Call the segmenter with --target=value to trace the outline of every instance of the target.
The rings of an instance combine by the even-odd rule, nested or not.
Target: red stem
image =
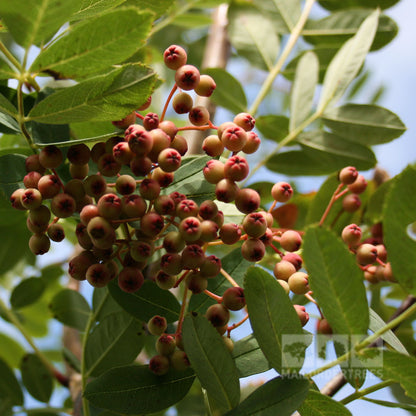
[[[227,336],[230,337],[230,334],[232,330],[242,325],[249,317],[248,313],[242,320],[228,327],[227,328]]]
[[[160,119],[160,121],[161,123],[164,119],[167,109],[168,106],[173,95],[176,91],[178,88],[177,84],[175,83],[170,92],[165,103]]]
[[[340,183],[334,192],[323,214],[319,223],[319,226],[322,226],[332,207],[336,200],[336,198],[338,194],[341,190],[344,185],[344,184]]]
[[[190,271],[191,270],[186,270],[179,279],[178,279],[173,287],[175,288],[179,286],[179,285],[184,279]]]
[[[219,303],[223,302],[222,301],[222,297],[217,295],[206,289],[205,288],[204,293],[207,295],[218,302]]]
[[[188,289],[189,288],[185,287],[183,296],[181,308],[179,317],[178,321],[178,325],[175,334],[176,335],[181,333],[182,325],[184,317],[184,315],[186,307],[186,301],[187,297]]]

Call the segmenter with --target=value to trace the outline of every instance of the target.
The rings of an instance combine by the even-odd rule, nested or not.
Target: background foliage
[[[323,227],[317,225],[337,185],[336,172],[350,164],[365,172],[375,167],[377,162],[372,146],[392,142],[407,129],[398,115],[374,102],[359,103],[354,100],[368,78],[365,63],[367,54],[383,48],[396,36],[398,28],[387,12],[399,0],[306,0],[203,1],[199,0],[73,0],[65,3],[55,0],[5,0],[0,3],[0,214],[0,275],[1,293],[0,314],[4,321],[0,334],[0,414],[89,415],[162,414],[172,405],[180,415],[213,414],[238,415],[289,415],[296,410],[302,415],[351,414],[344,405],[375,390],[390,386],[397,401],[376,404],[415,411],[415,344],[412,323],[412,306],[388,325],[395,306],[413,302],[415,291],[414,193],[416,170],[412,164],[394,178],[370,179],[360,210],[353,214],[340,211],[340,201],[335,203]],[[252,175],[244,184],[259,191],[264,209],[270,208],[272,178],[287,175],[296,187],[297,175],[330,175],[315,194],[296,193],[290,204],[280,206],[272,212],[280,227],[305,231],[302,254],[313,294],[335,334],[363,336],[352,351],[335,348],[338,358],[329,367],[342,363],[346,355],[358,354],[365,367],[383,381],[359,390],[370,373],[361,372],[361,377],[345,377],[357,391],[339,402],[319,392],[311,379],[326,368],[300,372],[308,343],[302,345],[299,365],[281,364],[287,358],[281,337],[304,334],[291,303],[310,303],[307,298],[288,297],[271,274],[277,257],[272,251],[255,267],[242,258],[240,249],[214,251],[222,257],[223,267],[245,291],[250,321],[247,337],[236,337],[232,355],[203,315],[213,300],[202,295],[192,295],[183,324],[184,345],[193,369],[156,376],[148,371],[145,359],[154,353],[154,337],[148,334],[142,324],[157,313],[173,323],[180,317],[180,298],[148,281],[134,294],[125,294],[114,283],[103,289],[74,288],[67,275],[67,258],[47,265],[35,259],[27,245],[26,213],[11,209],[8,197],[23,183],[26,156],[51,143],[65,149],[74,142],[93,143],[112,136],[116,129],[110,121],[124,117],[153,94],[152,110],[159,111],[173,82],[173,74],[162,66],[162,52],[171,42],[185,46],[190,62],[215,78],[217,88],[210,100],[219,108],[215,125],[243,110],[253,114],[263,144],[259,153],[249,157]],[[398,283],[369,284],[338,236],[345,225],[353,222],[361,225],[367,238],[373,225],[382,223],[389,262]],[[213,190],[200,173],[208,158],[198,154],[179,170],[168,192],[179,191],[198,202],[213,198]],[[205,48],[211,25],[219,19],[217,11],[226,11],[229,48],[227,67],[203,67],[203,59],[216,54],[215,48]],[[274,368],[279,375],[254,389],[240,387],[241,378]],[[384,366],[375,370],[368,362],[380,349],[367,347],[382,336]],[[229,284],[221,275],[210,282],[209,290],[221,296]],[[239,223],[243,217],[231,204],[222,208],[227,220]],[[73,231],[77,222],[70,218],[64,222],[71,244],[76,242]],[[324,18],[313,18],[318,3],[325,11]],[[180,126],[186,122],[171,112],[168,117]],[[59,378],[56,368],[71,379],[71,385]],[[62,178],[69,178],[67,165],[58,170]],[[60,338],[50,349],[45,339]],[[82,339],[82,344],[69,344],[68,339]],[[231,70],[236,62],[245,73]],[[284,82],[274,82],[280,73]],[[260,79],[259,88],[251,82]],[[66,327],[61,341],[61,327]]]

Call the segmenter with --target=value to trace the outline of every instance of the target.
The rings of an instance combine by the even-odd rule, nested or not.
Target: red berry
[[[358,172],[355,167],[349,166],[344,168],[339,172],[338,177],[340,182],[346,185],[352,184],[356,180],[358,176]]]
[[[179,88],[183,90],[191,90],[195,88],[199,83],[200,79],[200,75],[199,71],[195,66],[191,65],[182,65],[176,70],[175,77],[175,81]]]
[[[278,202],[286,202],[292,197],[293,191],[293,190],[290,184],[286,182],[278,182],[273,185],[271,192],[271,194],[274,200]]]
[[[187,60],[187,55],[185,50],[181,46],[175,45],[171,45],[164,51],[163,55],[163,59],[166,66],[171,69],[175,70],[186,64]]]
[[[198,84],[194,89],[196,93],[200,96],[206,97],[210,97],[216,88],[216,84],[214,80],[211,76],[207,75],[200,75],[200,80]]]

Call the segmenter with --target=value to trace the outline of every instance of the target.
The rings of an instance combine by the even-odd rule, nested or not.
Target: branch
[[[321,389],[321,393],[332,397],[348,382],[341,371]],[[401,315],[406,311],[414,304],[416,303],[416,297],[409,295],[402,303],[395,312],[389,319],[387,322],[388,323],[392,321]],[[380,339],[377,339],[367,346],[370,347],[379,346]],[[398,325],[394,327],[392,329],[393,333],[398,327]]]

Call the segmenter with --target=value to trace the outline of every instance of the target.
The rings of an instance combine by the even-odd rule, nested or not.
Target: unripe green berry
[[[223,153],[224,149],[224,145],[217,135],[208,135],[204,140],[202,144],[202,148],[205,153],[209,156],[213,157],[217,157],[221,155]]]
[[[185,281],[185,283],[187,287],[193,294],[197,294],[201,293],[205,290],[207,289],[208,283],[207,279],[203,277],[202,277],[200,273],[196,271],[192,271],[186,276]]]
[[[167,322],[166,318],[158,315],[155,315],[148,321],[147,326],[149,332],[153,335],[159,336],[163,334],[166,331],[167,327]]]
[[[150,371],[157,375],[162,375],[166,374],[169,370],[170,365],[168,357],[161,355],[155,355],[150,359],[149,366]]]
[[[289,277],[288,282],[290,289],[293,293],[300,295],[303,295],[310,291],[309,284],[309,279],[307,274],[303,272],[298,271],[293,274]]]
[[[284,232],[280,238],[280,244],[283,249],[290,252],[298,251],[302,243],[302,239],[299,233],[293,230],[289,230]]]
[[[157,340],[155,345],[157,352],[161,355],[167,356],[171,355],[174,351],[176,347],[176,342],[174,336],[167,334],[161,334]]]
[[[179,114],[184,114],[189,113],[193,106],[193,100],[191,96],[185,92],[180,92],[174,96],[172,102],[172,106],[175,112]]]
[[[285,260],[281,260],[280,262],[276,263],[273,272],[276,278],[277,279],[281,280],[288,281],[289,277],[296,272],[296,269],[294,265],[290,262]]]
[[[287,282],[287,281],[279,279],[277,279],[277,281],[282,287],[288,296],[290,293],[290,288]]]
[[[356,254],[356,259],[359,264],[363,266],[374,263],[376,261],[377,257],[377,249],[374,245],[366,243],[360,245],[357,249]]]
[[[206,317],[211,323],[214,327],[222,327],[227,324],[230,318],[230,313],[228,309],[222,304],[215,304],[208,307],[208,308],[205,315]]]
[[[194,89],[196,93],[200,96],[206,97],[210,97],[216,88],[216,84],[214,80],[211,76],[207,75],[203,74],[205,75],[200,75],[200,80],[198,84]]]
[[[222,297],[222,302],[225,307],[230,310],[234,311],[241,310],[246,304],[245,300],[244,291],[241,287],[232,287],[227,289],[224,293]]]
[[[60,242],[64,240],[65,236],[65,232],[63,226],[60,224],[55,223],[50,225],[47,230],[48,237],[53,241],[56,242]]]
[[[159,287],[160,288],[164,290],[168,290],[174,287],[177,281],[177,277],[175,276],[170,275],[162,271],[161,271],[156,275],[155,280],[155,282]]]
[[[241,248],[241,252],[243,257],[247,260],[253,262],[257,262],[261,260],[264,256],[266,251],[264,243],[260,239],[254,238],[250,238],[245,240]]]
[[[179,350],[175,350],[169,358],[172,368],[178,371],[184,371],[188,368],[190,367],[190,363],[186,353],[183,351]]]
[[[48,252],[50,248],[50,240],[47,235],[43,234],[34,234],[30,237],[29,242],[29,247],[33,254],[38,255],[42,255]]]
[[[227,335],[226,337],[222,337],[223,340],[227,349],[230,353],[232,353],[234,349],[234,343]]]
[[[250,237],[257,238],[261,237],[266,231],[267,227],[267,223],[264,216],[260,213],[255,212],[253,213],[247,214],[243,221],[242,225],[244,230]]]

